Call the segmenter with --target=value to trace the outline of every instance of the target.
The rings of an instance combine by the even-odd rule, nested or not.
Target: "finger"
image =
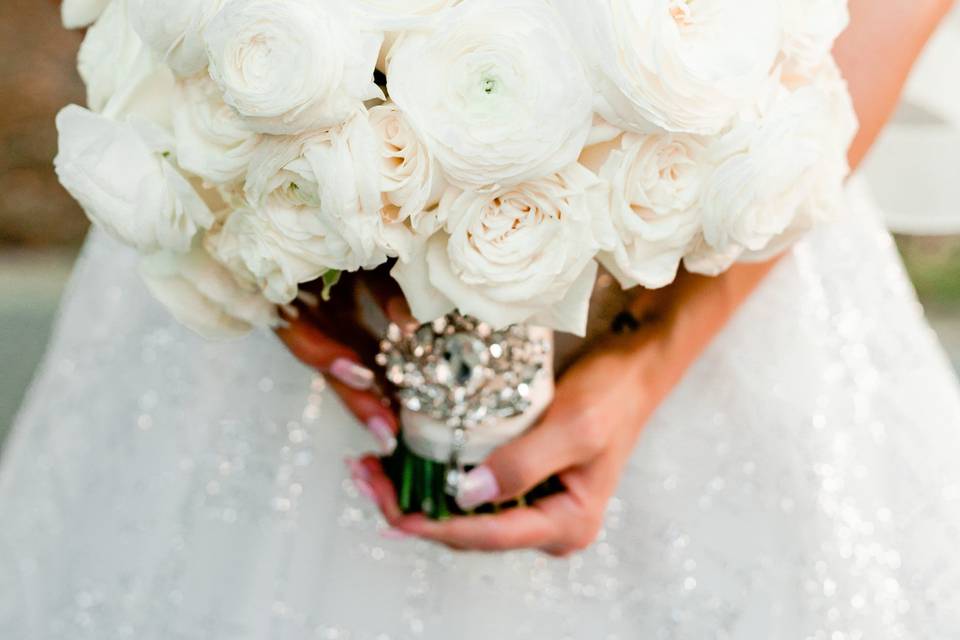
[[[363,282],[366,287],[380,308],[387,313],[390,300],[397,297],[402,298],[402,292],[397,282],[390,274],[389,269],[379,269],[373,272],[365,272]]]
[[[562,524],[563,534],[558,542],[542,548],[549,554],[563,557],[587,548],[595,541],[601,531],[608,502],[616,489],[623,465],[629,454],[624,454],[623,449],[629,451],[631,447],[618,447],[614,446],[584,465],[565,472],[559,477],[565,488],[564,492],[538,501],[536,505]]]
[[[320,331],[341,344],[346,345],[359,356],[359,362],[372,363],[379,344],[378,340],[363,321],[363,306],[360,299],[361,290],[365,289],[363,279],[357,273],[343,273],[340,281],[329,293],[329,298],[325,301],[319,293],[301,291],[295,306],[302,320],[314,326]]]
[[[460,507],[467,511],[486,503],[502,502],[522,496],[552,476],[567,469],[588,461],[599,454],[607,443],[610,430],[608,426],[586,415],[555,405],[540,424],[511,442],[493,452],[483,464],[467,473],[460,482],[457,500]]]
[[[406,300],[403,296],[395,296],[390,298],[387,302],[385,311],[389,320],[400,327],[404,332],[409,334],[414,332],[419,328],[421,324],[413,315]]]
[[[596,540],[602,527],[602,512],[591,511],[584,503],[569,493],[565,492],[538,501],[537,506],[547,517],[556,522],[561,533],[556,539],[538,547],[544,552],[557,557],[564,557],[587,548]]]
[[[352,479],[360,492],[376,504],[391,525],[399,522],[403,517],[397,500],[395,488],[383,469],[380,459],[373,456],[367,456],[359,460],[348,459],[347,463]]]
[[[360,364],[360,357],[354,350],[330,337],[314,324],[300,316],[288,316],[286,325],[276,329],[277,335],[297,358],[306,364],[332,376],[350,388],[363,391],[371,389],[375,381],[375,376],[372,370]]]
[[[388,404],[379,396],[373,392],[357,390],[333,378],[329,383],[331,387],[337,394],[345,406],[367,429],[372,437],[376,440],[379,452],[383,456],[393,455],[398,445],[397,436],[399,430],[398,420]]]
[[[528,548],[537,548],[559,543],[561,532],[559,525],[541,509],[530,507],[512,509],[497,515],[482,515],[459,517],[444,521],[434,521],[421,516],[408,516],[399,521],[396,526],[406,533],[456,548],[489,552]]]

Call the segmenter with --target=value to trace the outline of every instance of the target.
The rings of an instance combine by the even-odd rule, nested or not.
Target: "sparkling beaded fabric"
[[[960,397],[953,374],[925,322],[888,237],[870,207],[855,196],[848,218],[801,243],[706,353],[648,426],[611,505],[602,538],[590,551],[563,562],[528,553],[494,556],[454,554],[417,541],[387,540],[376,512],[348,483],[341,459],[372,444],[316,379],[267,334],[229,345],[208,344],[179,328],[148,296],[133,274],[133,257],[99,234],[92,237],[74,279],[53,349],[22,413],[0,468],[0,638],[15,640],[362,640],[520,638],[609,640],[643,638],[935,639],[960,637]]]

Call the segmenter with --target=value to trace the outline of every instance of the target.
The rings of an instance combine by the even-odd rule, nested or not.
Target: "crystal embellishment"
[[[520,415],[530,407],[529,391],[552,351],[546,340],[532,338],[526,325],[514,325],[502,330],[497,330],[468,316],[451,314],[406,334],[396,325],[390,325],[376,361],[385,368],[387,379],[398,388],[397,394],[402,405],[411,411],[424,414],[453,428],[474,429],[486,422]]]

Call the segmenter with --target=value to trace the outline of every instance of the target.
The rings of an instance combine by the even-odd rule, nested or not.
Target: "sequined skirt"
[[[180,329],[150,300],[132,272],[133,256],[100,235],[91,237],[70,288],[54,343],[0,463],[0,639],[331,640],[471,639],[796,638],[951,638],[960,635],[960,465],[960,395],[949,366],[926,323],[887,234],[864,199],[852,196],[850,216],[804,241],[748,302],[648,424],[608,510],[602,538],[591,550],[568,560],[551,560],[534,553],[465,556],[415,541],[386,539],[378,512],[353,490],[341,458],[373,447],[315,375],[295,362],[270,335],[225,345],[205,343]]]

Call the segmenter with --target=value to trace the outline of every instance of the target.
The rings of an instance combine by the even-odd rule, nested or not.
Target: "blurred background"
[[[0,127],[0,371],[0,439],[1,443],[44,351],[63,290],[86,231],[86,220],[75,204],[58,185],[50,165],[56,149],[55,114],[65,103],[83,103],[83,90],[75,71],[75,55],[82,35],[61,29],[57,2],[42,0],[1,0],[0,5]],[[960,11],[958,7],[931,44],[906,93],[895,123],[880,141],[863,169],[894,229],[920,235],[898,234],[898,242],[931,321],[960,369],[960,235],[945,220],[960,217],[960,86],[955,75],[960,64]],[[928,157],[935,161],[921,164],[908,159]]]

